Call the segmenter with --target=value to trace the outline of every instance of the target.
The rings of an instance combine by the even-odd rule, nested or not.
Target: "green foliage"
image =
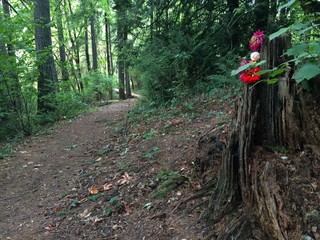
[[[180,174],[176,171],[173,171],[167,168],[163,168],[158,174],[157,173],[156,180],[160,182],[160,183],[155,194],[151,197],[154,198],[162,198],[166,197],[169,192],[175,189],[180,185],[186,181],[186,178]]]
[[[293,79],[294,79],[299,83],[300,83],[305,80],[309,80],[319,75],[320,75],[320,69],[319,65],[310,62],[306,62],[308,63],[303,64],[299,70],[293,75]]]
[[[101,197],[105,195],[104,193],[99,193],[97,194],[91,195],[87,197],[87,199],[94,202],[101,198]]]
[[[293,78],[304,87],[309,86],[306,83],[306,81],[313,79],[320,75],[320,68],[319,64],[320,60],[319,25],[319,16],[316,14],[306,14],[305,9],[302,11],[300,5],[306,4],[305,7],[310,3],[303,3],[299,1],[295,0],[291,0],[286,4],[280,7],[279,11],[284,8],[291,8],[291,12],[296,12],[296,18],[295,22],[287,27],[282,28],[276,32],[270,35],[269,38],[271,40],[278,37],[283,34],[289,32],[294,42],[293,46],[287,50],[285,54],[291,59],[284,64],[294,63],[296,69]]]
[[[159,147],[155,146],[153,147],[151,147],[153,148],[147,151],[142,153],[142,157],[147,159],[149,160],[153,159],[158,155]]]
[[[84,102],[83,101],[82,96],[72,91],[64,92],[61,91],[56,94],[55,99],[55,112],[53,113],[54,117],[54,120],[63,119],[68,119],[76,116],[88,109],[88,105]]]
[[[87,74],[81,79],[85,87],[84,90],[81,94],[81,98],[83,102],[90,104],[92,104],[98,101],[106,101],[112,98],[111,94],[113,89],[114,81],[115,81],[113,77],[110,77],[102,73],[98,72],[91,72]]]
[[[103,210],[103,214],[106,216],[108,216],[112,215],[113,212],[119,211],[124,208],[124,204],[120,201],[119,201],[118,197],[114,196],[116,197],[111,197],[108,202],[107,201]]]

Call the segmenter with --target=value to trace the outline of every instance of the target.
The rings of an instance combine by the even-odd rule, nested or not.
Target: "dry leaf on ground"
[[[88,190],[90,194],[94,195],[99,193],[99,189],[95,187],[90,187]]]
[[[112,190],[112,184],[105,183],[103,186],[103,189],[106,191],[110,190],[111,188]]]
[[[122,175],[120,180],[117,181],[117,184],[122,185],[129,183],[132,178],[132,177],[129,176],[128,173],[124,173],[124,175]]]

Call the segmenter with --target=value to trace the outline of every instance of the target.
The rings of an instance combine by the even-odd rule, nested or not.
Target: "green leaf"
[[[284,4],[283,5],[279,7],[278,11],[282,10],[284,8],[289,8],[298,1],[296,0],[290,0],[288,3]]]
[[[268,69],[262,70],[257,73],[259,75],[263,75],[264,74],[273,72],[277,70],[277,68],[272,68],[274,69]]]
[[[306,28],[305,28],[298,32],[298,35],[303,35],[304,33],[309,31],[313,29],[315,27],[311,26]]]
[[[291,48],[287,50],[286,54],[289,56],[296,56],[306,52],[307,46],[307,44],[305,43],[300,43],[302,44],[297,44]]]
[[[78,201],[77,200],[73,200],[70,204],[70,207],[77,207],[78,205]]]
[[[231,75],[232,76],[236,75],[245,70],[249,68],[255,64],[251,62],[249,63],[244,65],[240,67],[236,70],[232,70]]]
[[[294,31],[298,30],[305,29],[308,27],[309,27],[309,25],[305,23],[300,23],[302,22],[294,24],[293,23],[290,27],[290,30],[294,30]]]
[[[269,39],[270,41],[276,38],[285,33],[289,30],[288,26],[287,28],[282,28],[276,32],[271,34],[270,36],[269,34]]]
[[[259,61],[259,62],[254,64],[255,66],[259,66],[262,65],[266,63],[266,60],[261,60],[263,61]]]
[[[249,63],[244,65],[240,67],[236,70],[232,70],[231,72],[231,76],[234,76],[240,73],[241,72],[251,68],[252,67],[260,66],[261,65],[266,63],[266,60],[263,60],[257,63],[253,62],[249,62]]]
[[[116,197],[112,197],[109,201],[109,203],[114,203],[118,202],[118,198]]]
[[[271,73],[270,74],[271,77],[274,77],[280,74],[281,74],[286,71],[286,68],[280,68],[282,69],[278,69],[274,71]]]
[[[88,200],[95,202],[96,201],[105,194],[103,193],[99,193],[94,195],[88,196]]]
[[[303,81],[304,80],[309,80],[315,77],[320,74],[320,68],[318,65],[311,63],[306,63],[299,69],[296,72],[293,76],[293,80],[294,79],[299,83]]]
[[[315,54],[320,54],[320,43],[316,42],[312,42],[308,44],[308,53],[309,51],[312,55]]]
[[[273,84],[276,84],[279,80],[279,78],[275,78],[271,79],[268,79],[266,80],[267,84],[271,84],[269,85]]]

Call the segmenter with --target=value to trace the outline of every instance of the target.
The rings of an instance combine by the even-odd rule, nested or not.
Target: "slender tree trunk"
[[[112,57],[111,44],[110,24],[107,13],[105,13],[105,30],[106,48],[107,67],[108,75],[110,76],[114,75],[113,74]]]
[[[120,8],[117,12],[118,19],[117,20],[117,34],[118,54],[118,71],[119,91],[119,99],[123,100],[124,98],[125,100],[125,86],[124,59],[123,53],[124,37],[124,28],[122,19],[123,13],[123,9]]]
[[[154,37],[154,0],[149,1],[151,2],[150,5],[151,5],[150,14],[150,24],[151,22],[150,27],[150,40],[152,41]]]
[[[72,55],[72,65],[74,60],[75,64],[76,62],[76,67],[75,65],[74,69],[76,73],[76,82],[78,86],[79,91],[82,91],[84,86],[83,87],[83,83],[80,81],[82,74],[81,75],[80,58],[80,50],[79,43],[78,43],[75,31],[72,31],[70,25],[71,24],[67,21],[68,34],[70,39],[73,52]],[[68,0],[68,3],[70,15],[73,15],[72,6],[70,0]],[[65,1],[65,5],[67,9],[67,6],[66,1],[64,0]],[[66,13],[68,12],[66,8],[65,11]]]
[[[86,23],[84,24],[86,25],[85,30],[85,54],[86,58],[87,70],[89,73],[91,70],[91,64],[90,60],[89,47],[89,39],[88,32],[87,21],[85,20]]]
[[[228,10],[229,14],[228,14],[230,19],[229,20],[231,24],[230,25],[230,29],[228,29],[230,36],[231,41],[230,44],[230,49],[233,49],[235,45],[236,46],[237,46],[241,39],[241,33],[239,33],[239,25],[235,20],[235,14],[234,10],[239,7],[239,0],[227,0]]]
[[[62,18],[61,5],[60,7],[61,1],[57,1],[57,24],[58,35],[59,45],[59,50],[61,66],[61,71],[62,79],[63,81],[67,81],[69,78],[69,73],[67,67],[67,60],[66,55],[65,42],[63,28]]]
[[[93,71],[97,71],[98,69],[98,61],[97,44],[97,39],[95,25],[95,13],[94,10],[90,18],[91,34],[92,53],[92,63],[93,61],[92,67]]]
[[[258,29],[263,30],[267,30],[269,23],[268,25],[269,17],[269,0],[256,0],[255,3],[256,7],[254,8],[255,20],[255,26],[258,31]]]
[[[131,87],[130,81],[130,77],[128,69],[128,63],[126,63],[125,66],[125,75],[126,91],[126,97],[127,99],[132,98]]]
[[[38,109],[40,113],[42,113],[54,110],[54,100],[56,88],[57,77],[54,62],[52,49],[51,30],[49,25],[50,21],[50,9],[49,0],[34,0],[34,9],[35,31],[35,38],[37,58],[37,62],[39,74],[38,79]]]
[[[17,76],[17,71],[14,69],[12,69],[9,75],[9,79],[10,78],[12,83],[9,85],[12,85],[11,89],[13,98],[12,100],[12,104],[15,110],[19,116],[19,119],[22,119],[22,103],[21,88],[18,75]],[[15,50],[14,45],[10,42],[13,40],[12,35],[12,33],[9,33],[9,41],[7,44],[7,51],[4,52],[10,57],[9,61],[12,61],[12,67],[16,66],[16,61]],[[8,21],[10,21],[10,15],[9,0],[5,1],[4,0],[2,1],[4,13],[6,14]]]

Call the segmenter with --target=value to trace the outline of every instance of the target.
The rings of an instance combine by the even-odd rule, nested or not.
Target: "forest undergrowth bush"
[[[71,90],[72,86],[71,80],[64,82],[62,87],[53,95],[46,96],[47,100],[52,106],[53,111],[45,112],[47,113],[37,114],[37,102],[35,93],[36,89],[31,85],[27,85],[22,89],[21,94],[22,104],[20,112],[14,111],[7,107],[0,107],[0,123],[2,123],[0,127],[0,142],[16,142],[17,136],[30,135],[42,130],[55,122],[64,119],[69,119],[88,111],[93,107],[97,106],[100,101],[107,102],[112,96],[112,91],[115,79],[102,73],[96,72],[92,72],[85,75],[80,81],[86,86],[82,92]],[[9,96],[2,96],[2,98],[9,98]],[[8,152],[5,148],[4,152]]]

